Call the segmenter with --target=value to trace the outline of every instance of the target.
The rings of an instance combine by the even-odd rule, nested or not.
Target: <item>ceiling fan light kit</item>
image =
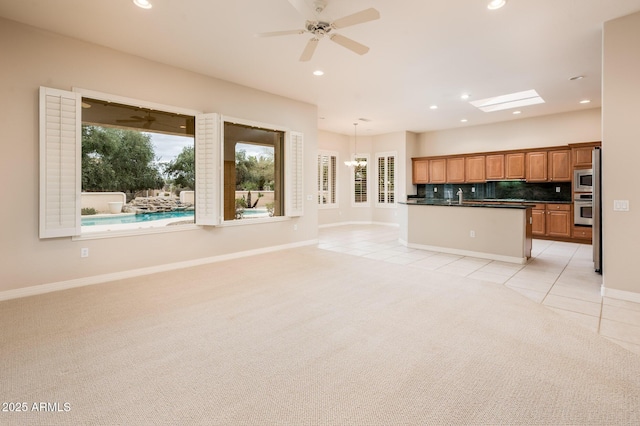
[[[308,42],[299,59],[300,61],[304,62],[308,61],[312,58],[319,41],[326,35],[329,35],[329,39],[334,42],[359,55],[364,55],[369,51],[369,47],[362,44],[342,35],[336,33],[328,34],[335,30],[340,29],[378,19],[380,18],[379,12],[374,8],[369,8],[330,22],[318,19],[316,20],[307,20],[303,30],[290,30],[270,32],[258,34],[261,37],[266,37],[309,33],[314,35]],[[313,4],[313,10],[316,15],[322,12],[326,6],[326,1],[315,1]],[[306,4],[303,0],[290,0],[293,6],[300,11],[304,11]]]

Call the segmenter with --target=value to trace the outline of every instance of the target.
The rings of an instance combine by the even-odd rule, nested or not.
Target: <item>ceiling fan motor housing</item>
[[[333,29],[330,23],[324,22],[310,21],[306,21],[306,30],[311,33],[318,36],[322,36],[328,33]]]

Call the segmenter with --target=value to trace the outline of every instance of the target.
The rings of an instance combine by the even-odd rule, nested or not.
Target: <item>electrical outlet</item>
[[[313,196],[311,195],[307,195],[307,201],[311,201],[313,200]]]
[[[89,257],[89,248],[81,248],[81,250],[80,254],[81,258],[85,258]]]
[[[438,191],[437,187],[434,187],[434,193],[437,193]]]
[[[472,193],[475,193],[475,187],[472,187],[471,190]]]
[[[559,193],[561,192],[561,187],[556,187],[556,192]]]
[[[297,224],[294,224],[293,227],[294,231],[297,231],[298,227]]]
[[[470,236],[471,238],[475,238],[476,234],[475,236],[475,231],[473,230],[470,231]]]

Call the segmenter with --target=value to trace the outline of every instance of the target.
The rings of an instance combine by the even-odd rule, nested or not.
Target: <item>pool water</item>
[[[135,223],[153,221],[157,220],[178,218],[186,220],[194,218],[194,211],[174,211],[172,212],[167,212],[149,213],[129,215],[120,215],[97,217],[83,217],[81,220],[81,226],[109,225],[113,225]]]

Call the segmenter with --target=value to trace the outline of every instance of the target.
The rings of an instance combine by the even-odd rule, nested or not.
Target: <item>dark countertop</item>
[[[481,201],[474,200],[470,201],[464,201],[463,204],[458,204],[457,201],[433,200],[427,200],[422,198],[420,199],[410,199],[405,202],[400,202],[400,204],[413,205],[441,206],[452,207],[473,207],[492,208],[523,209],[532,208],[534,203],[520,204],[504,204],[484,203]]]
[[[496,199],[492,198],[484,199],[470,199],[464,199],[463,203],[476,203],[480,204],[485,203],[493,203],[497,202],[504,203],[522,203],[535,204],[540,203],[563,204],[572,204],[573,201],[542,200],[520,199]],[[418,201],[424,202],[433,203],[433,205],[446,204],[448,205],[448,201],[441,199],[427,199],[413,195],[406,197],[408,198],[407,203],[413,203],[413,201]],[[457,199],[452,199],[450,204],[457,204]]]

